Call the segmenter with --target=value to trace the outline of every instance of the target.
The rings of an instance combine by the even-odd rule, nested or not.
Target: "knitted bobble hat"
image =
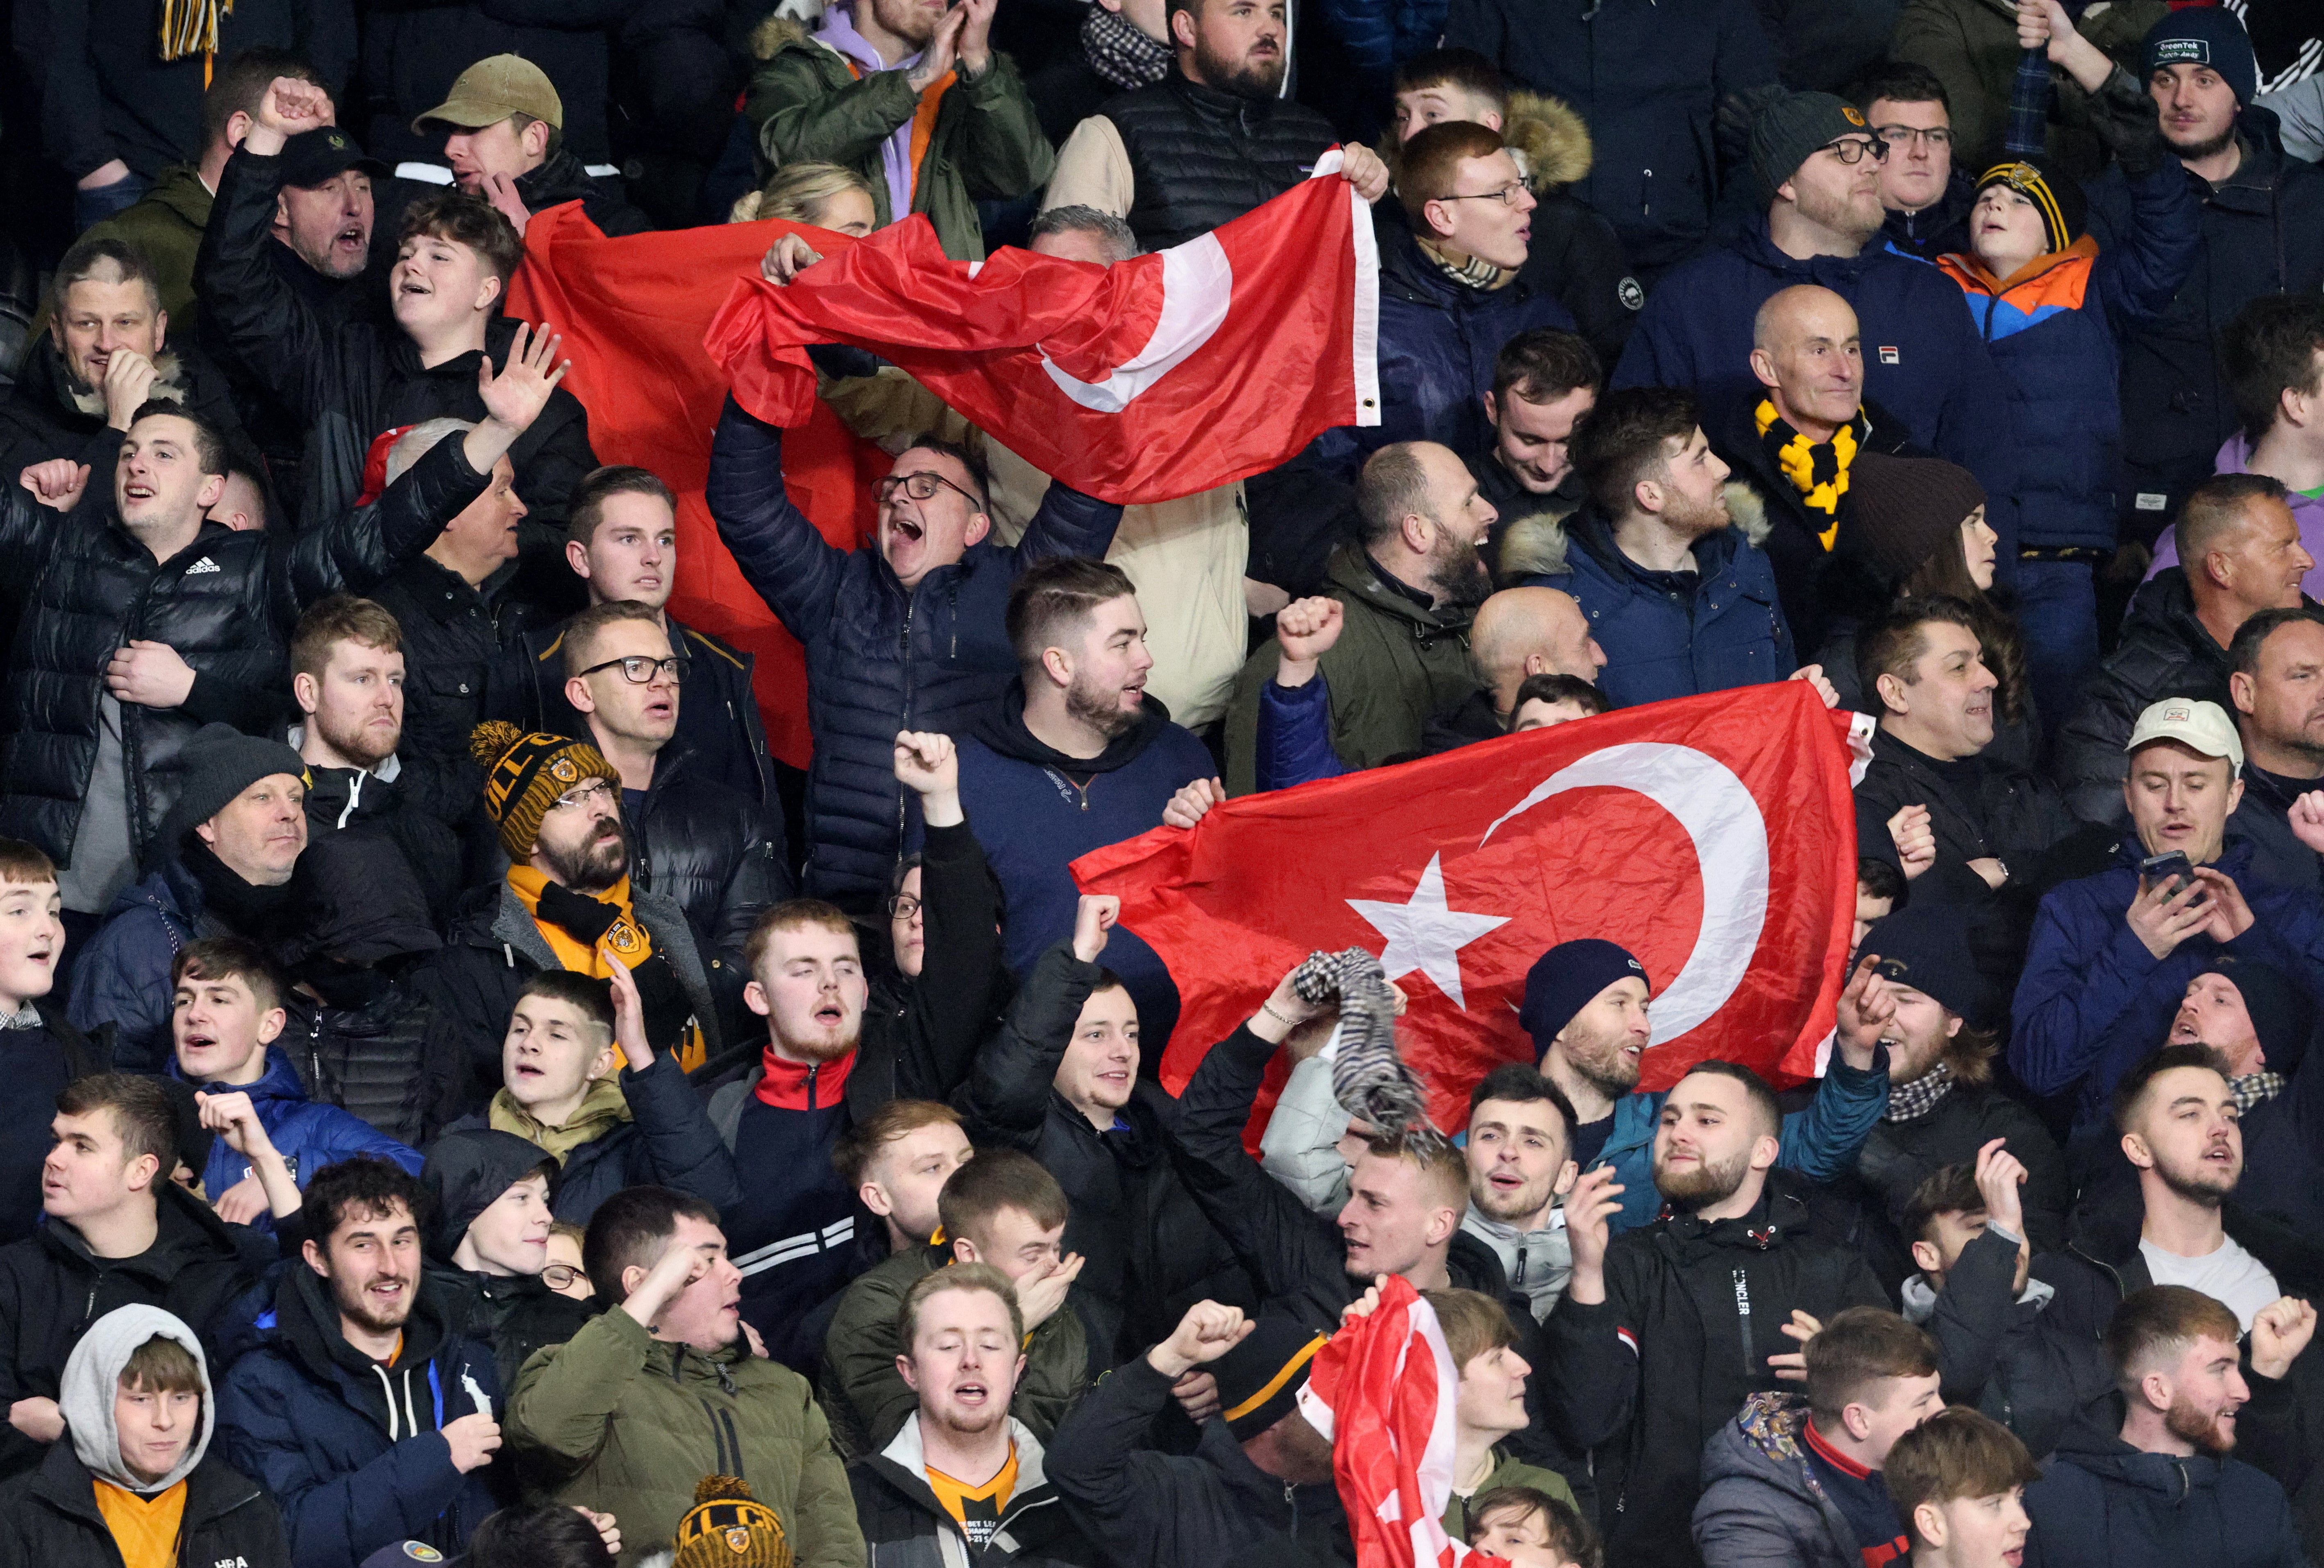
[[[682,1517],[675,1535],[672,1568],[792,1568],[794,1554],[780,1519],[772,1508],[756,1500],[747,1482],[736,1477],[712,1475],[702,1478],[696,1490],[696,1506]]]
[[[618,792],[621,778],[593,744],[546,733],[526,733],[506,721],[493,720],[477,726],[471,735],[471,754],[486,773],[485,810],[499,826],[503,847],[512,861],[522,864],[531,856],[545,814],[561,798],[589,778],[604,779]]]

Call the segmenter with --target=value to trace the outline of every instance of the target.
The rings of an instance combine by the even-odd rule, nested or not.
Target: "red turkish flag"
[[[852,243],[843,236],[775,220],[607,239],[574,202],[537,213],[527,226],[524,262],[509,286],[507,314],[555,327],[574,366],[566,384],[588,410],[590,442],[602,463],[641,466],[660,476],[678,494],[678,570],[669,608],[680,621],[717,635],[756,657],[754,683],[773,753],[796,767],[810,761],[803,651],[740,575],[703,503],[712,435],[727,389],[725,375],[703,346],[703,333],[741,273],[756,274],[761,257],[781,234],[798,232],[827,254]],[[831,544],[853,549],[871,526],[868,483],[889,468],[888,457],[853,438],[825,406],[820,404],[784,444],[786,489]]]
[[[1695,1061],[1716,1056],[1748,1064],[1780,1084],[1814,1075],[1818,1046],[1832,1028],[1852,933],[1856,853],[1847,715],[1825,709],[1809,684],[1782,681],[1637,707],[1473,744],[1429,759],[1224,803],[1189,832],[1165,827],[1082,857],[1072,868],[1084,891],[1120,896],[1120,919],[1162,955],[1181,993],[1182,1012],[1161,1065],[1165,1084],[1180,1090],[1209,1047],[1253,1014],[1283,974],[1314,949],[1369,948],[1411,1000],[1399,1033],[1406,1058],[1429,1085],[1433,1117],[1447,1131],[1464,1124],[1467,1092],[1495,1064],[1535,1057],[1516,1018],[1530,964],[1559,941],[1599,936],[1625,945],[1646,967],[1654,997],[1642,1087],[1667,1088]]]
[[[835,342],[868,348],[911,374],[951,407],[1046,474],[1085,493],[1124,504],[1193,495],[1281,464],[1327,428],[1379,422],[1376,362],[1378,264],[1369,209],[1342,177],[1336,150],[1319,161],[1315,177],[1206,235],[1110,267],[1007,248],[980,264],[946,259],[924,216],[890,226],[777,289],[753,274],[738,284],[710,331],[707,347],[730,374],[738,403],[769,423],[795,425],[814,407],[815,376],[804,346]]]

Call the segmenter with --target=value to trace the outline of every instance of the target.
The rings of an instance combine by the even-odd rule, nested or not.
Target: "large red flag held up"
[[[1747,1063],[1781,1084],[1815,1075],[1819,1046],[1831,1031],[1852,933],[1856,857],[1849,715],[1826,709],[1806,682],[1780,682],[1660,703],[1472,744],[1437,757],[1224,803],[1190,831],[1164,827],[1082,857],[1072,868],[1084,892],[1119,895],[1121,922],[1157,950],[1181,992],[1182,1013],[1161,1065],[1165,1084],[1180,1090],[1209,1047],[1254,1013],[1281,976],[1313,950],[1366,946],[1411,1000],[1398,1030],[1402,1053],[1428,1085],[1433,1119],[1448,1131],[1462,1124],[1467,1092],[1491,1065],[1534,1056],[1516,1020],[1528,968],[1552,945],[1583,936],[1615,940],[1640,958],[1652,985],[1652,1039],[1643,1064],[1642,1087],[1668,1087],[1694,1062],[1714,1056]]]
[[[1341,173],[1337,149],[1320,161],[1313,179],[1206,235],[1111,267],[1009,249],[979,264],[946,259],[924,217],[893,225],[778,289],[754,275],[738,285],[710,331],[708,348],[731,374],[737,402],[767,422],[793,426],[814,408],[816,381],[805,346],[833,342],[863,346],[906,371],[957,411],[1045,473],[1090,494],[1126,504],[1192,495],[1282,464],[1326,428],[1378,424],[1376,254],[1369,209]]]
[[[703,499],[713,432],[727,389],[725,375],[703,346],[703,333],[742,273],[756,276],[762,254],[784,233],[798,232],[826,254],[848,245],[846,237],[775,220],[611,239],[601,235],[576,201],[535,214],[525,235],[526,260],[510,283],[507,313],[557,328],[574,367],[567,384],[588,410],[591,444],[601,462],[641,466],[659,475],[678,493],[678,575],[669,610],[682,622],[715,634],[756,656],[755,684],[773,752],[796,767],[809,761],[803,652],[744,580],[717,537]],[[786,489],[829,542],[853,549],[871,522],[865,484],[888,468],[887,458],[853,438],[827,408],[817,402],[785,444]]]

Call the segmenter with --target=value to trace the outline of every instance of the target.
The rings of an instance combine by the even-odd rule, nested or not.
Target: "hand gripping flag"
[[[1407,1280],[1389,1276],[1370,1316],[1350,1319],[1313,1358],[1309,1379],[1296,1397],[1303,1418],[1333,1443],[1334,1477],[1354,1539],[1359,1568],[1494,1568],[1503,1562],[1450,1539],[1441,1523],[1452,1490],[1458,1372],[1435,1311]]]
[[[725,375],[703,346],[702,334],[740,273],[756,274],[760,258],[781,234],[798,232],[826,253],[850,243],[842,235],[772,221],[607,239],[588,221],[577,201],[548,209],[531,218],[525,238],[525,260],[509,286],[508,314],[555,327],[575,367],[567,384],[588,409],[590,442],[602,463],[642,466],[669,483],[678,497],[678,571],[669,610],[683,623],[719,636],[756,657],[755,684],[772,752],[788,763],[803,768],[810,757],[803,652],[744,580],[720,540],[703,501],[713,431],[726,392]],[[784,451],[787,490],[829,542],[854,549],[871,522],[867,483],[888,469],[887,457],[851,436],[829,410],[816,403],[812,419],[788,435]]]
[[[1448,1131],[1461,1126],[1469,1088],[1495,1064],[1534,1057],[1516,1019],[1529,965],[1552,945],[1585,936],[1618,941],[1642,960],[1654,993],[1642,1086],[1668,1087],[1692,1063],[1713,1056],[1748,1064],[1781,1083],[1814,1075],[1818,1046],[1832,1028],[1852,931],[1856,845],[1847,715],[1825,709],[1806,682],[1781,682],[1655,704],[1466,746],[1437,757],[1225,803],[1189,832],[1166,827],[1082,857],[1072,868],[1084,891],[1120,896],[1120,919],[1167,962],[1183,1002],[1162,1065],[1165,1084],[1179,1090],[1210,1045],[1252,1015],[1282,975],[1313,951],[1367,946],[1410,999],[1398,1032],[1405,1056],[1429,1086],[1432,1117]]]
[[[797,425],[814,408],[815,375],[804,346],[833,342],[863,346],[908,372],[954,410],[1051,477],[1110,502],[1157,502],[1200,493],[1282,464],[1326,428],[1377,424],[1377,259],[1369,209],[1341,174],[1336,149],[1318,162],[1315,177],[1207,235],[1110,267],[1009,249],[979,264],[946,259],[924,216],[891,226],[778,288],[753,276],[737,284],[706,340],[744,409],[772,424]]]

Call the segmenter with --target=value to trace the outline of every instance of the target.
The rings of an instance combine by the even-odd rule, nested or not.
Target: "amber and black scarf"
[[[1860,407],[1851,422],[1840,428],[1830,441],[1816,444],[1781,418],[1771,399],[1763,399],[1754,412],[1755,427],[1775,464],[1802,496],[1804,506],[1827,519],[1819,528],[1819,538],[1824,549],[1833,549],[1838,529],[1838,509],[1849,488],[1850,466],[1869,434],[1869,424]]]

